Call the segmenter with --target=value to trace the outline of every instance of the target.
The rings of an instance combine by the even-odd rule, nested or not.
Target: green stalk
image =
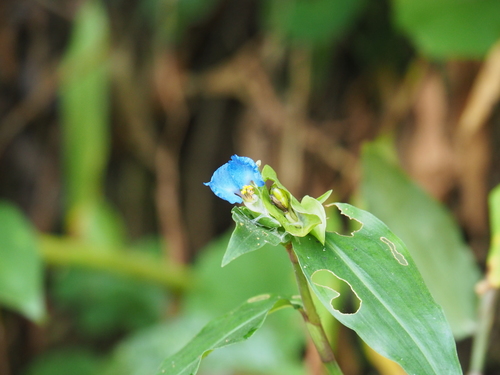
[[[180,266],[161,262],[156,259],[140,253],[127,251],[123,249],[112,249],[96,246],[68,237],[59,237],[47,235],[39,236],[40,252],[45,263],[52,266],[77,267],[103,271],[120,275],[159,285],[175,293],[181,293],[192,286],[192,277],[187,268]]]
[[[291,243],[285,244],[285,246],[293,266],[299,291],[301,296],[304,308],[301,312],[312,340],[318,352],[322,362],[328,370],[329,375],[344,375],[337,362],[325,332],[313,301],[307,281],[300,267],[297,257],[293,250]]]
[[[488,350],[489,336],[493,322],[495,310],[495,302],[498,294],[498,290],[491,287],[481,295],[478,317],[478,326],[474,336],[471,359],[470,369],[468,375],[479,375],[483,374],[484,365],[487,351]]]

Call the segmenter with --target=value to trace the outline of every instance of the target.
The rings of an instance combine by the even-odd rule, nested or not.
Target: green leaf
[[[176,317],[132,333],[114,347],[107,363],[99,375],[137,375],[154,374],[157,370],[159,366],[166,357],[174,354],[184,346],[203,326],[203,322],[198,318],[194,318],[185,314],[180,314]]]
[[[311,197],[307,195],[303,197],[301,204],[308,212],[313,213],[320,218],[321,222],[312,229],[310,233],[315,237],[324,245],[325,239],[325,234],[327,223],[327,219],[325,210],[323,206],[320,201]]]
[[[445,208],[412,182],[397,165],[390,153],[393,148],[380,142],[364,145],[362,156],[363,173],[362,196],[368,210],[389,226],[393,232],[401,238],[410,250],[421,274],[432,295],[444,310],[456,338],[463,338],[472,333],[475,328],[477,298],[474,289],[480,277],[480,273],[470,250],[463,240],[460,230],[450,214]]]
[[[166,359],[160,367],[157,373],[159,375],[167,374],[172,375],[191,375],[196,373],[199,367],[201,359],[207,356],[213,350],[245,340],[252,336],[262,325],[267,315],[273,311],[286,306],[292,306],[291,302],[278,296],[266,295],[263,295],[250,299],[236,309],[225,315],[212,321],[203,328],[197,336],[182,349],[174,355]]]
[[[475,1],[467,0],[421,0],[417,1],[407,0],[393,0],[394,8],[394,18],[397,25],[407,33],[424,53],[440,58],[475,58],[482,57],[500,37],[500,2],[496,0],[479,0]]]
[[[276,246],[285,241],[286,233],[281,232],[276,229],[269,229],[258,224],[253,220],[249,218],[249,211],[244,208],[234,207],[232,211],[233,216],[236,226],[231,237],[225,254],[222,261],[222,267],[223,267],[238,257],[246,253],[257,250],[266,244],[270,244]]]
[[[222,268],[220,263],[228,244],[230,232],[211,243],[200,251],[191,270],[197,281],[183,294],[182,313],[167,321],[133,333],[114,348],[108,371],[100,372],[104,375],[135,375],[154,374],[164,359],[178,351],[203,328],[205,324],[215,318],[225,314],[252,296],[268,293],[286,296],[296,294],[297,288],[288,256],[283,246],[274,247],[268,244],[258,251],[252,252]],[[233,373],[281,375],[304,375],[304,370],[300,358],[304,345],[303,321],[301,316],[291,309],[286,309],[277,314],[272,314],[266,318],[265,324],[248,340],[212,353],[201,364],[200,372],[205,371],[212,374]]]
[[[328,191],[321,195],[321,196],[317,198],[315,199],[321,203],[321,204],[325,203],[326,200],[331,196],[332,192],[332,190],[328,190]]]
[[[487,278],[490,284],[496,288],[500,288],[500,184],[489,195],[490,224],[491,230],[491,244],[487,262],[488,268]]]
[[[11,204],[0,201],[0,304],[17,311],[33,321],[40,322],[45,314],[43,291],[43,270],[34,230],[19,210]]]
[[[300,0],[287,1],[277,0],[264,3],[268,25],[272,28],[280,35],[283,35],[290,40],[316,45],[324,45],[330,43],[332,39],[335,39],[351,25],[362,8],[364,4],[364,0],[352,0],[348,1],[334,0],[318,0],[314,1]]]
[[[324,246],[310,236],[303,238],[294,238],[292,243],[303,271],[311,287],[322,303],[341,323],[356,331],[361,338],[376,351],[401,365],[408,374],[447,375],[462,374],[452,334],[441,308],[437,305],[428,291],[405,245],[379,220],[369,213],[347,204],[336,204],[344,215],[361,223],[362,227],[350,237],[328,232]],[[349,285],[359,302],[359,309],[352,313],[343,313],[332,306],[332,300],[339,296],[338,292],[316,280],[313,275],[318,272],[328,272]]]

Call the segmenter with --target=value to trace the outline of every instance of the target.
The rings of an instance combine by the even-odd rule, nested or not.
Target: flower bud
[[[286,191],[280,188],[275,184],[273,184],[270,189],[270,197],[273,204],[277,207],[284,212],[288,212],[290,205],[288,194]]]

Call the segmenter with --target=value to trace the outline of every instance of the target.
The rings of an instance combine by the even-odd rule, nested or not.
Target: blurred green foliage
[[[109,91],[109,28],[107,15],[102,5],[96,1],[90,1],[83,4],[76,17],[70,42],[62,63],[60,88],[63,143],[65,180],[65,191],[67,207],[70,211],[79,207],[91,206],[102,199],[102,190],[104,186],[104,174],[109,154],[109,114],[110,110]]]
[[[11,204],[6,202],[0,202],[0,304],[19,312],[34,321],[41,322],[45,315],[45,308],[43,300],[43,266],[34,231],[30,224],[19,210]]]
[[[480,278],[480,272],[473,258],[472,253],[464,241],[457,225],[448,211],[409,179],[398,166],[392,144],[385,138],[364,146],[362,161],[363,166],[362,197],[367,209],[387,224],[405,243],[412,252],[412,256],[432,294],[444,310],[456,338],[461,339],[472,334],[476,326],[475,317],[477,306],[476,295],[474,289]],[[457,305],[462,307],[457,310]]]
[[[151,70],[131,78],[131,82],[153,82],[154,53],[160,49],[181,56],[174,66],[189,69],[196,59],[204,59],[211,45],[225,51],[246,32],[255,40],[276,38],[285,61],[269,68],[283,98],[290,53],[295,47],[312,54],[311,68],[315,81],[312,107],[324,105],[315,115],[346,110],[337,108],[339,91],[329,92],[327,77],[334,76],[335,85],[342,88],[354,73],[375,61],[384,64],[420,56],[442,59],[483,57],[500,36],[500,2],[496,0],[440,0],[346,1],[264,0],[256,1],[151,0],[137,2],[89,0],[75,6],[76,12],[61,12],[51,18],[43,37],[59,33],[52,23],[62,22],[70,31],[59,60],[55,105],[63,188],[60,206],[55,211],[60,215],[52,229],[61,238],[52,241],[34,229],[28,218],[34,215],[27,209],[23,212],[11,202],[0,202],[0,323],[8,322],[11,312],[55,330],[47,335],[46,350],[37,356],[23,347],[13,348],[31,361],[14,368],[25,375],[68,374],[142,375],[154,373],[163,359],[183,346],[207,321],[236,307],[250,297],[261,293],[296,294],[292,271],[284,250],[266,245],[221,269],[220,265],[230,236],[222,234],[206,247],[194,249],[193,262],[184,268],[169,261],[169,244],[162,241],[148,241],[149,233],[141,233],[143,244],[130,249],[131,231],[125,224],[123,204],[120,212],[115,205],[118,193],[109,191],[110,163],[114,152],[121,158],[127,139],[128,129],[118,121],[115,82],[112,74],[120,68],[113,54],[126,45],[135,53],[130,65]],[[423,192],[398,168],[393,150],[373,145],[367,145],[362,154],[361,202],[406,242],[431,292],[444,309],[457,339],[468,337],[474,331],[476,302],[473,286],[481,275],[450,211]],[[300,317],[288,310],[271,316],[251,340],[210,356],[201,368],[208,373],[236,371],[271,374],[304,374],[303,353],[306,346]],[[229,153],[232,145],[222,145],[235,134],[222,135],[208,125],[230,121],[218,112],[217,103],[209,102],[210,113],[196,110],[187,133],[203,128],[217,135],[213,147]],[[493,224],[494,239],[490,259],[492,280],[498,280],[498,231]],[[155,110],[178,97],[159,94],[156,85],[147,98]],[[189,170],[187,161],[180,177],[183,188],[192,180],[201,185],[200,170]],[[240,16],[252,18],[246,31],[238,29],[239,18],[223,13],[229,6],[241,7]],[[329,230],[338,230],[344,224],[336,209],[329,209]],[[18,90],[22,92],[37,64],[30,62]],[[152,129],[163,128],[166,115],[154,113]],[[492,217],[498,214],[498,192],[492,196]],[[324,126],[337,138],[341,132],[337,123]],[[187,93],[200,82],[180,80]],[[331,336],[338,341],[339,327],[330,320]],[[199,147],[186,141],[180,147],[186,153]],[[215,156],[193,155],[198,165]],[[204,221],[202,207],[189,220]],[[358,135],[352,134],[341,141],[350,146]],[[356,77],[353,91],[344,91],[355,97],[360,80]],[[28,58],[30,53],[16,51],[16,58]],[[149,165],[144,173],[150,178],[156,171]],[[344,55],[343,66],[333,60],[336,55]],[[40,2],[48,9],[62,2]],[[373,78],[361,89],[375,85]],[[258,137],[270,136],[262,128]],[[56,47],[48,43],[46,53]],[[216,233],[223,233],[220,222]],[[202,102],[198,97],[188,103]]]
[[[264,11],[263,16],[267,27],[272,31],[289,42],[315,47],[331,43],[339,38],[346,29],[353,24],[365,4],[365,0],[354,0],[350,1],[334,0],[320,0],[316,1],[298,0],[287,1],[281,0],[273,0],[271,1],[263,1],[263,7]]]
[[[66,348],[45,353],[39,357],[29,365],[25,373],[27,375],[65,375],[69,374],[80,375],[93,375],[99,373],[102,369],[102,360],[97,356],[86,349],[78,348]]]
[[[492,46],[500,37],[500,3],[495,0],[481,0],[477,1],[465,0],[393,0],[394,8],[394,22],[410,36],[421,52],[437,58],[478,58],[484,56]]]

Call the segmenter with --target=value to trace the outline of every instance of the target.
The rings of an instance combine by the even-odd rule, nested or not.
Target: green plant
[[[343,324],[352,329],[374,350],[398,363],[408,374],[460,374],[461,370],[451,330],[441,308],[431,296],[406,246],[385,224],[368,212],[345,203],[334,203],[342,214],[359,223],[362,227],[349,235],[327,232],[327,216],[323,205],[331,192],[326,193],[317,199],[306,196],[300,202],[281,184],[272,168],[266,165],[260,173],[259,164],[248,158],[236,156],[216,171],[208,184],[217,196],[232,203],[243,203],[242,207],[233,207],[233,216],[236,226],[223,259],[223,266],[244,254],[258,249],[267,244],[284,246],[293,266],[300,297],[288,297],[266,294],[249,299],[238,308],[211,322],[180,351],[164,360],[157,374],[195,374],[202,359],[214,350],[249,338],[263,323],[268,314],[285,307],[291,307],[300,312],[320,357],[330,374],[343,374],[335,357],[313,299],[313,294],[329,312]],[[331,285],[331,278],[347,283],[356,299],[354,312],[342,312],[336,308],[334,300],[341,295]]]

